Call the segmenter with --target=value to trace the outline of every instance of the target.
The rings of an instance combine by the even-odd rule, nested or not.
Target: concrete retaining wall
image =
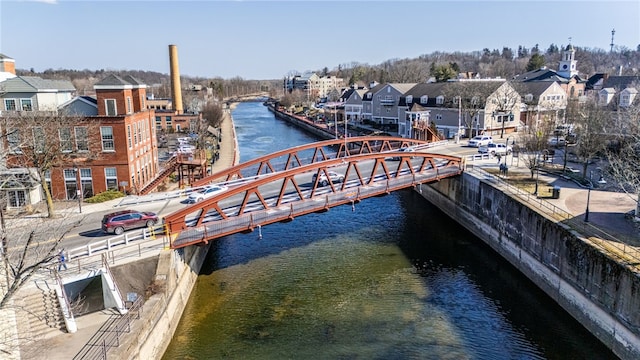
[[[145,302],[141,319],[132,323],[132,330],[126,338],[126,344],[107,352],[109,359],[161,359],[174,334],[190,296],[193,287],[210,246],[206,246],[193,246],[177,250],[171,250],[163,251],[160,255],[153,287],[157,293],[153,295]]]
[[[640,277],[629,269],[590,245],[587,240],[567,226],[540,213],[481,179],[465,172],[461,177],[447,179],[428,185],[421,185],[418,189],[422,196],[438,207],[484,241],[536,284],[622,359],[640,359]]]
[[[321,139],[329,140],[335,138],[335,133],[329,132],[323,128],[317,127],[303,120],[297,118],[291,114],[284,113],[276,110],[271,106],[268,106],[269,110],[272,111],[277,118],[284,120],[297,126],[309,133],[319,137]]]

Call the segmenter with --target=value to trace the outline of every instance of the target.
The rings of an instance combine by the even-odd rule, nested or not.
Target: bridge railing
[[[172,242],[172,247],[179,247],[220,237],[228,234],[245,231],[251,231],[259,226],[281,221],[285,221],[294,217],[314,212],[324,211],[331,207],[343,204],[349,204],[353,205],[362,198],[370,197],[388,193],[392,191],[413,186],[418,184],[435,180],[439,176],[458,174],[460,170],[457,166],[448,166],[421,173],[389,179],[383,182],[377,182],[355,188],[350,188],[309,199],[300,200],[265,210],[261,210],[228,218],[223,221],[212,221],[196,227],[189,227],[180,231]]]

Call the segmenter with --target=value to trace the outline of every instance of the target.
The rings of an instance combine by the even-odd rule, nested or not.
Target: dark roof
[[[556,71],[544,67],[539,69],[538,69],[521,74],[514,76],[513,81],[524,82],[547,81],[563,83],[567,83],[569,79],[566,78],[559,75]]]
[[[98,82],[94,85],[103,86],[111,86],[116,85],[118,86],[131,85],[131,84],[120,77],[116,75],[112,74],[109,75]]]
[[[133,85],[145,85],[143,82],[134,77],[130,75],[126,75],[123,79]]]
[[[522,90],[518,92],[523,96],[530,94],[537,98],[553,84],[553,82],[543,81],[538,82],[524,82],[518,86],[522,86]]]
[[[606,76],[605,75],[604,73],[598,73],[588,78],[588,79],[586,83],[585,88],[589,90],[592,90],[595,84]]]
[[[427,103],[422,105],[428,107],[436,107],[451,106],[446,102],[450,103],[453,98],[452,96],[448,95],[446,90],[452,88],[460,86],[475,86],[479,83],[485,84],[482,88],[482,90],[487,92],[486,96],[496,91],[500,86],[504,84],[504,81],[468,81],[470,82],[462,81],[450,81],[448,82],[424,83],[420,83],[414,86],[401,97],[399,102],[399,106],[406,106],[406,97],[410,95],[413,97],[412,103],[420,102],[420,98],[425,95],[428,96]],[[445,104],[436,104],[436,98],[441,95],[445,97]],[[482,97],[481,101],[484,102],[486,99]]]
[[[352,93],[356,91],[354,88],[350,88],[345,91],[344,92],[341,96],[342,101],[344,101],[349,98],[352,94]]]
[[[363,101],[368,101],[366,98],[366,94],[372,93],[371,94],[375,93],[381,89],[383,87],[387,85],[385,84],[379,84],[375,86],[367,91],[363,96]]]
[[[633,83],[640,84],[640,76],[610,76],[604,80],[603,84],[603,88],[613,88],[617,89],[622,90],[628,87]]]
[[[93,97],[89,96],[78,96],[81,98],[86,101],[91,103],[97,105],[97,99]]]

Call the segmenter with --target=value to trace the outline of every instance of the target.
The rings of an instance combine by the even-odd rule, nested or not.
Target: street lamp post
[[[590,197],[591,185],[589,185],[588,190],[587,203],[585,213],[584,222],[589,222],[589,207]]]
[[[589,213],[590,193],[593,185],[592,184],[592,172],[590,169],[589,173],[589,177],[588,190],[586,207],[585,212],[584,222],[589,222]]]
[[[335,139],[338,139],[338,133],[337,116],[337,111],[336,109],[337,107],[334,103],[334,109],[333,113],[334,117],[335,133]]]
[[[536,154],[535,162],[534,164],[536,171],[536,178],[535,187],[533,195],[538,195],[539,177],[539,154]]]
[[[76,174],[78,188],[77,186],[77,194],[79,210],[79,213],[82,213],[82,200],[83,194],[81,181],[81,177],[80,170],[77,166],[78,165],[74,165],[74,171]]]

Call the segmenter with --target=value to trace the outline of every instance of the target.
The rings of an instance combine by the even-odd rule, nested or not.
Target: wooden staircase
[[[155,179],[145,186],[139,193],[139,195],[145,195],[149,193],[153,190],[157,188],[157,186],[161,184],[169,175],[175,171],[178,167],[177,157],[174,156],[168,160],[164,169],[157,175]]]

